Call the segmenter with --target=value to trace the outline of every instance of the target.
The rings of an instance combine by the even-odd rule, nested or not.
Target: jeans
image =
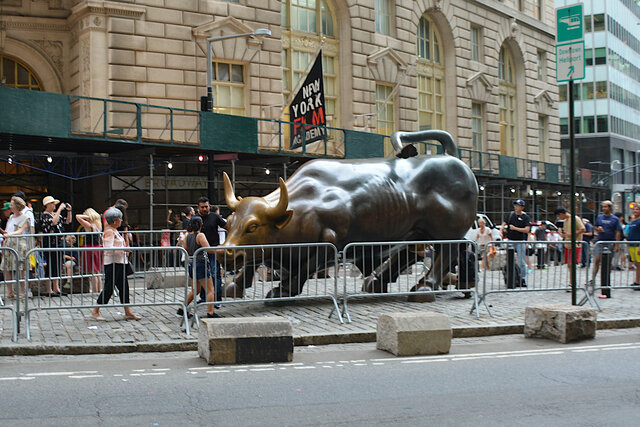
[[[514,241],[510,241],[510,245],[516,249],[517,255],[517,262],[520,267],[521,272],[521,276],[523,280],[526,278],[527,272],[527,267],[525,258],[527,250],[527,242],[525,241],[520,242]]]

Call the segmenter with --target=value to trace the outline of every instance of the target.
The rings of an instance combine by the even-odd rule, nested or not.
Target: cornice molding
[[[6,30],[25,31],[52,32],[69,32],[70,28],[65,20],[50,20],[50,22],[40,22],[29,19],[14,17],[9,17],[4,19],[4,25]]]
[[[89,0],[78,4],[71,9],[71,14],[68,19],[70,27],[71,26],[76,23],[78,19],[88,14],[97,14],[109,16],[121,16],[134,18],[138,18],[145,14],[146,7],[117,2]]]

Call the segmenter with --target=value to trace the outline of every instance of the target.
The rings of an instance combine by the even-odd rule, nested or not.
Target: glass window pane
[[[229,64],[225,64],[219,63],[218,66],[218,81],[229,81],[230,76],[229,75]]]
[[[559,101],[562,102],[567,101],[567,85],[565,84],[561,84],[563,85],[559,85]]]
[[[5,79],[7,85],[15,85],[16,81],[15,68],[15,62],[7,58],[3,58],[3,71]]]
[[[215,101],[215,105],[218,106],[223,106],[227,107],[230,106],[231,102],[230,96],[230,87],[226,86],[218,86],[217,89],[217,98]]]
[[[28,85],[29,83],[29,73],[22,65],[18,64],[17,63],[17,67],[18,75],[17,84],[22,85]]]
[[[594,32],[599,31],[604,31],[605,29],[604,18],[604,14],[595,14],[597,15],[593,15],[593,30]]]
[[[236,108],[244,108],[244,91],[242,87],[231,87],[231,107]]]
[[[584,133],[595,133],[595,121],[593,116],[587,116],[589,117],[584,117]]]
[[[600,133],[604,132],[608,132],[608,127],[607,116],[598,116],[597,119],[597,132]]]
[[[243,82],[243,66],[241,65],[234,64],[230,67],[232,67],[232,81],[235,82]]]
[[[605,81],[598,81],[600,82],[596,82],[596,98],[601,99],[607,98],[607,82]]]

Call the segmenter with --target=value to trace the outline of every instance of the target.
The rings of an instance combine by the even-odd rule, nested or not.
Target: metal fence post
[[[610,279],[611,267],[611,262],[612,254],[608,246],[609,245],[604,245],[601,258],[601,294],[606,296],[607,298],[611,297]]]

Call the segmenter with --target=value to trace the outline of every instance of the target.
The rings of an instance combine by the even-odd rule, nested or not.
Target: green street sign
[[[556,9],[556,43],[563,43],[583,40],[584,38],[583,32],[584,28],[583,21],[583,4],[579,3],[573,5],[561,7]]]
[[[576,42],[556,45],[556,78],[557,82],[562,82],[572,80],[580,80],[585,78],[584,40]]]

